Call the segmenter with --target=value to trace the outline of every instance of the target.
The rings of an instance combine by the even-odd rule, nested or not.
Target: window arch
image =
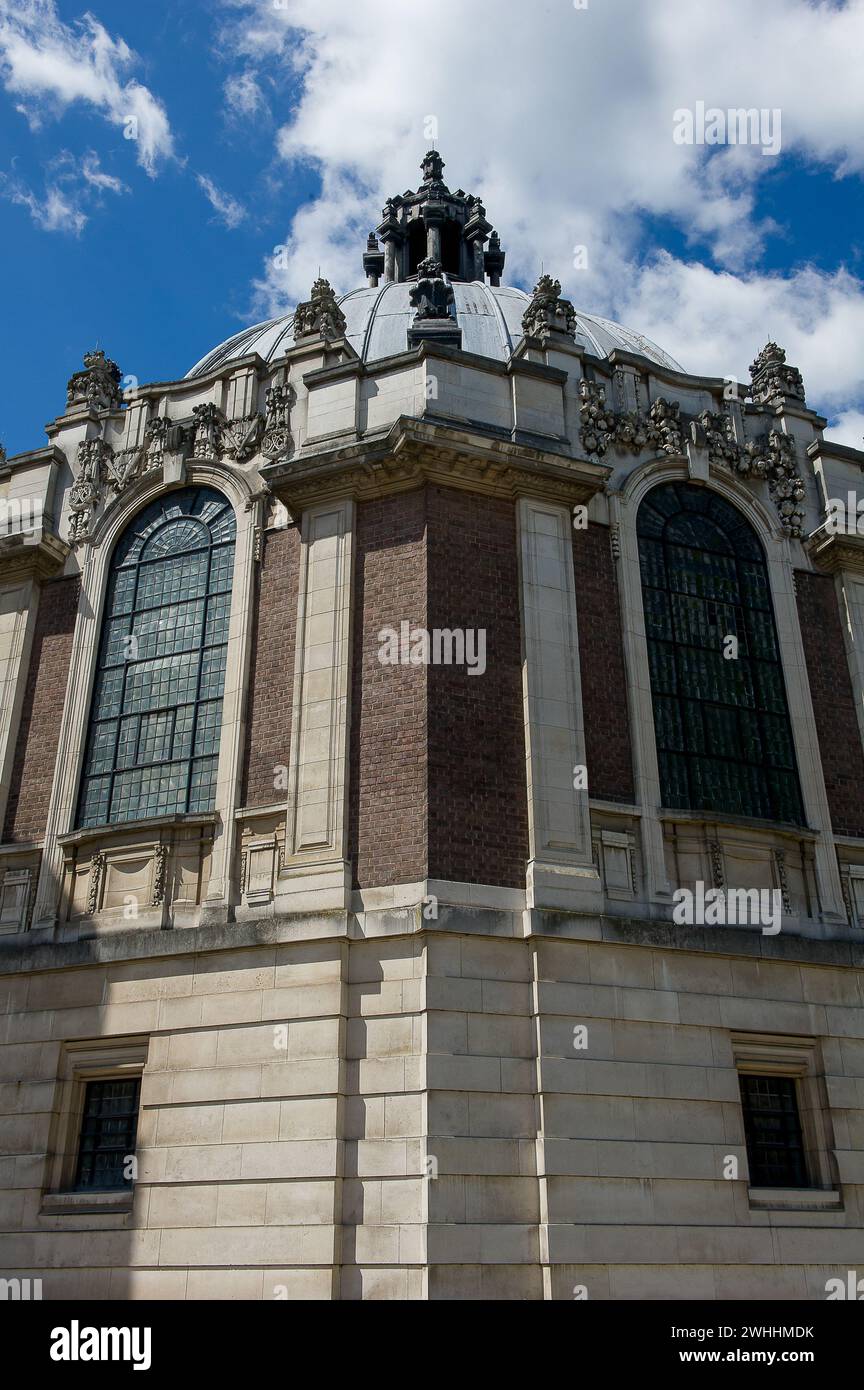
[[[801,825],[804,821],[797,770],[765,556],[755,531],[735,507],[710,489],[672,481],[649,491],[638,512],[637,531],[662,804],[666,807],[732,813]],[[738,659],[724,657],[727,636],[738,638]]]
[[[226,659],[236,523],[233,509],[224,496],[207,487],[189,487],[164,495],[140,512],[122,533],[111,560],[77,818],[79,828],[156,816],[211,811],[214,805]]]

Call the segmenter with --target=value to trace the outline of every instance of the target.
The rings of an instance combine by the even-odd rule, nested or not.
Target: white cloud
[[[196,180],[213,208],[218,218],[228,229],[235,229],[247,216],[246,209],[233,197],[218,188],[211,178],[205,175],[197,174]]]
[[[864,449],[864,411],[857,409],[842,412],[830,420],[829,427],[826,433],[831,440],[840,444],[860,450]]]
[[[128,187],[119,179],[101,170],[98,155],[93,151],[87,151],[81,160],[62,150],[47,166],[44,193],[40,196],[18,177],[0,173],[0,196],[28,209],[35,224],[43,231],[67,233],[78,237],[89,219],[88,210],[95,205],[101,205],[101,194],[108,192],[119,194],[129,192]]]
[[[88,13],[71,25],[60,20],[55,0],[0,0],[0,79],[5,89],[21,99],[17,107],[36,126],[49,114],[60,113],[75,102],[84,102],[100,111],[111,124],[122,128],[129,139],[134,140],[138,162],[152,176],[160,160],[173,155],[173,141],[165,107],[147,88],[134,80],[124,80],[136,58],[122,38],[113,39],[99,21]]]
[[[466,22],[465,0],[439,0],[432,22],[426,9],[396,0],[368,0],[361,6],[325,0],[223,0],[228,45],[251,73],[269,73],[277,60],[294,81],[291,115],[278,134],[278,151],[290,169],[304,164],[320,172],[321,194],[299,209],[284,239],[289,255],[268,261],[256,290],[265,313],[304,298],[318,267],[343,291],[362,282],[361,257],[367,231],[378,222],[383,198],[418,180],[417,163],[430,142],[428,118],[435,120],[449,184],[480,193],[508,251],[507,280],[530,285],[543,259],[578,305],[623,318],[658,340],[692,371],[743,374],[770,332],[804,373],[811,401],[851,407],[864,392],[859,348],[864,311],[861,283],[842,271],[827,276],[803,267],[783,277],[759,272],[761,248],[783,229],[754,215],[759,183],[790,157],[843,178],[864,172],[864,84],[860,79],[864,0],[835,5],[799,0],[727,0],[722,9],[688,0],[604,0],[585,8],[498,0],[486,23]],[[703,101],[708,107],[781,109],[782,153],[774,159],[757,148],[681,146],[673,141],[674,111]],[[668,256],[643,263],[644,217],[668,219],[695,246],[709,244],[715,268]],[[588,247],[589,271],[571,269],[576,245]]]
[[[224,92],[229,115],[236,119],[246,119],[268,113],[269,109],[259,82],[251,71],[246,72],[228,77],[224,84]]]

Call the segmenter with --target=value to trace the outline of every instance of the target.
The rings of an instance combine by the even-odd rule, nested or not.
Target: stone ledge
[[[387,937],[460,934],[524,940],[540,937],[578,942],[593,942],[835,967],[864,969],[864,932],[855,939],[822,939],[784,934],[770,938],[746,929],[680,927],[644,919],[534,911],[530,934],[516,929],[518,914],[496,909],[440,905],[438,921],[425,922],[419,904],[416,908],[367,913],[363,930],[354,916],[341,912],[279,916],[172,930],[130,930],[69,942],[33,941],[34,934],[22,933],[0,940],[0,975],[107,964],[111,962],[163,958],[312,941],[363,940],[370,936]]]

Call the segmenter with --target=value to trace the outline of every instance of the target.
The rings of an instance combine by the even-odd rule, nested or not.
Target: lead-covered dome
[[[490,285],[476,281],[466,283],[451,279],[457,322],[462,331],[462,351],[506,362],[523,335],[522,318],[532,297],[516,287]],[[411,282],[403,282],[361,287],[340,298],[339,304],[347,322],[346,337],[363,362],[374,362],[405,351],[408,346],[408,330],[415,313],[410,301]],[[269,363],[280,356],[293,344],[294,316],[290,313],[243,330],[208,352],[186,375],[194,379],[253,352]],[[638,354],[666,368],[678,371],[683,370],[676,361],[646,337],[610,320],[577,310],[575,341],[595,356],[606,357],[616,349]]]

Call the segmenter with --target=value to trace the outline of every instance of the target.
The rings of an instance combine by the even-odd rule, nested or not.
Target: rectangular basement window
[[[733,1058],[738,1074],[749,1174],[748,1196],[753,1210],[840,1210],[842,1203],[836,1177],[830,1116],[819,1042],[815,1039],[744,1033],[732,1035]]]
[[[45,1214],[115,1213],[121,1224],[132,1210],[135,1154],[141,1094],[141,1079],[147,1059],[148,1038],[138,1036],[68,1043],[62,1049],[46,1181],[41,1210]]]
[[[75,1191],[113,1191],[131,1188],[132,1182],[128,1159],[134,1156],[140,1092],[140,1078],[114,1079],[88,1081],[86,1085],[79,1145]]]

